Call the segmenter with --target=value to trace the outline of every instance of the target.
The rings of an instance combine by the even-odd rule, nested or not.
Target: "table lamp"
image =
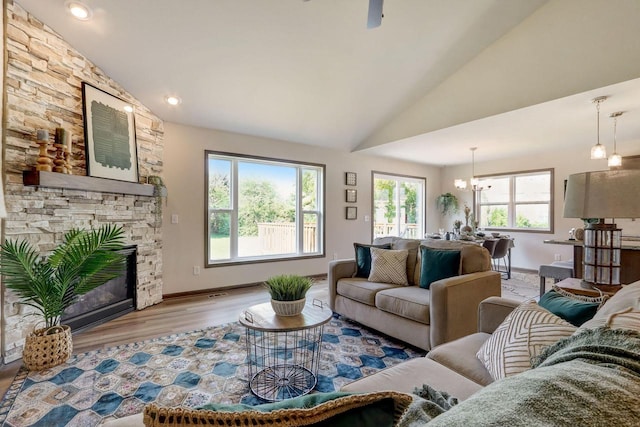
[[[640,170],[609,170],[574,174],[569,176],[566,188],[564,210],[564,218],[581,218],[587,223],[584,232],[583,263],[583,284],[605,291],[614,291],[620,288],[621,231],[614,222],[616,218],[640,218]],[[612,218],[612,223],[605,223],[606,218]]]

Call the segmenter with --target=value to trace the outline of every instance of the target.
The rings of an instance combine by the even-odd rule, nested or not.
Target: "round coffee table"
[[[314,300],[312,304],[308,303],[300,315],[294,316],[279,316],[274,313],[270,303],[265,303],[251,306],[240,315],[239,322],[246,327],[246,338],[250,388],[256,396],[269,401],[278,401],[307,394],[315,387],[317,381],[323,326],[332,318],[333,312],[318,300]]]

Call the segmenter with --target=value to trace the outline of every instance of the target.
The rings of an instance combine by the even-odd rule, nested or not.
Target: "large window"
[[[390,236],[400,236],[408,238],[422,238],[424,234],[425,214],[424,196],[426,187],[424,178],[407,177],[373,172],[373,237]]]
[[[324,251],[323,233],[324,213],[324,165],[296,163],[278,160],[207,151],[206,155],[207,215],[207,266],[243,262],[314,256],[322,256]]]
[[[480,178],[481,186],[491,187],[482,191],[477,194],[477,207],[479,226],[488,229],[507,229],[523,231],[553,232],[553,170],[549,169],[492,176],[485,176]]]

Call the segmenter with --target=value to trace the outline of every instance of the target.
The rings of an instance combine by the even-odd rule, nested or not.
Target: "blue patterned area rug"
[[[248,367],[246,363],[245,329],[236,322],[226,325],[75,355],[65,364],[43,371],[31,372],[21,369],[0,405],[0,423],[6,426],[96,426],[108,420],[141,412],[147,403],[193,408],[209,403],[235,403],[256,404],[265,403],[251,393],[248,383]],[[324,327],[316,391],[327,392],[337,390],[347,383],[410,359],[425,354],[405,344],[380,335],[358,324],[336,315]]]

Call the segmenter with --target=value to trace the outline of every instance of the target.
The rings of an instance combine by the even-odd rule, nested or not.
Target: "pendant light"
[[[599,135],[599,129],[600,105],[603,101],[607,99],[607,96],[601,96],[593,99],[592,102],[596,104],[597,116],[597,144],[591,148],[591,159],[606,159],[606,150],[604,146],[600,144]]]
[[[623,112],[615,112],[610,114],[610,117],[614,119],[614,125],[613,148],[613,152],[608,159],[608,166],[616,168],[621,166],[622,162],[622,156],[617,153],[617,143],[616,139],[617,127],[617,118],[623,114]]]

